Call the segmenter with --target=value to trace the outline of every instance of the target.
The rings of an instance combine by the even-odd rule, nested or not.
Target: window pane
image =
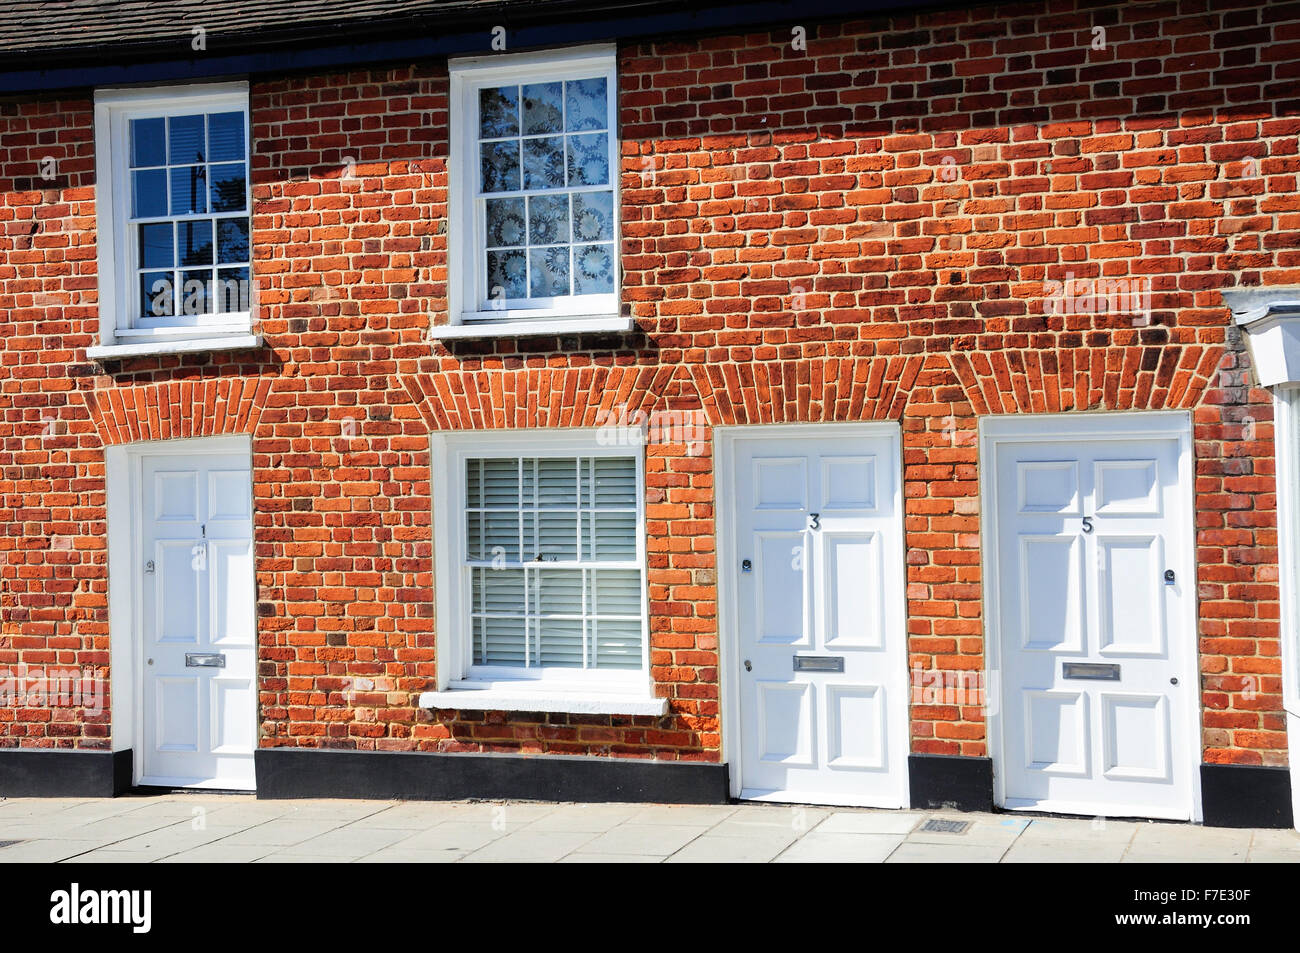
[[[589,245],[575,247],[574,254],[575,263],[574,292],[578,294],[612,293],[614,289],[613,245]]]
[[[563,296],[569,294],[569,247],[564,247],[553,248],[531,249],[529,255],[530,283],[530,297],[546,297]]]
[[[212,221],[203,220],[201,221],[189,221],[178,223],[178,239],[181,265],[204,265],[213,263]]]
[[[236,160],[243,162],[246,158],[244,128],[244,116],[241,111],[208,115],[208,161]]]
[[[526,240],[524,221],[525,200],[521,197],[520,198],[494,199],[486,201],[486,220],[487,242],[489,247],[514,246],[524,245]]]
[[[519,143],[516,139],[503,142],[484,143],[481,147],[482,192],[495,193],[518,190],[520,186]]]
[[[207,201],[206,171],[204,166],[188,166],[170,169],[171,196],[170,211],[172,215],[181,215],[207,212]]]
[[[204,136],[204,117],[201,115],[170,117],[168,121],[169,147],[169,163],[173,165],[200,163],[206,160]]]
[[[521,299],[527,297],[527,268],[525,252],[521,250],[514,251],[487,251],[488,281],[488,297],[495,302],[510,299]]]
[[[187,315],[201,315],[213,313],[212,286],[213,274],[210,269],[194,269],[181,272],[182,285],[178,299],[178,312]]]
[[[167,215],[167,189],[166,170],[157,170],[139,171],[132,173],[133,205],[133,216],[137,218],[157,217]]]
[[[475,614],[473,629],[474,650],[473,655],[475,664],[498,664],[523,665],[525,661],[525,641],[526,625],[524,591],[525,579],[523,570],[493,569],[478,568],[472,571],[472,603]]]
[[[489,459],[481,461],[481,482],[482,501],[480,505],[487,507],[507,507],[513,509],[518,507],[520,500],[518,462],[515,458],[508,459]]]
[[[622,512],[598,512],[594,514],[591,558],[597,561],[627,561],[636,559],[636,515],[634,511]]]
[[[480,89],[480,133],[479,138],[484,139],[517,136],[519,132],[519,90],[517,86]]]
[[[533,196],[528,199],[529,218],[528,227],[528,240],[530,245],[551,244],[570,241],[569,198],[567,194],[555,196]]]
[[[244,163],[235,163],[210,166],[209,171],[211,182],[211,208],[212,212],[236,211],[243,210],[246,206],[246,181]]]
[[[562,84],[557,82],[527,85],[523,87],[523,131],[525,135],[532,135],[563,131],[562,96]]]
[[[594,621],[595,667],[603,669],[639,669],[642,663],[642,639],[641,622],[634,620],[614,620],[601,618]]]
[[[599,457],[594,459],[592,469],[595,487],[594,502],[597,507],[620,507],[635,506],[637,497],[636,474],[635,459],[626,457]]]
[[[139,235],[139,266],[147,268],[165,267],[169,268],[175,264],[173,244],[173,227],[171,223],[144,224],[138,227]]]
[[[534,592],[537,620],[538,661],[544,666],[583,667],[584,600],[582,571],[565,570],[539,570],[534,575],[535,583]]]
[[[589,135],[567,136],[567,157],[568,181],[570,185],[600,185],[609,183],[608,135],[604,133]]]
[[[575,240],[589,242],[613,240],[613,192],[585,192],[573,194],[573,231]]]
[[[232,313],[249,311],[251,306],[251,291],[250,270],[245,267],[232,269],[218,269],[216,285],[214,291],[214,313]]]
[[[166,165],[166,151],[165,120],[160,118],[130,120],[131,151],[131,167],[158,166]]]
[[[537,189],[560,188],[565,185],[564,176],[563,141],[561,137],[523,139],[524,189]]]
[[[140,277],[141,300],[139,313],[144,317],[161,317],[174,315],[173,283],[172,272],[145,272]]]
[[[579,131],[602,130],[607,128],[607,82],[604,77],[584,80],[566,82],[566,122],[565,127],[567,131]]]
[[[217,223],[218,245],[218,263],[224,264],[249,262],[249,222],[247,218],[219,219]]]
[[[541,507],[576,507],[578,503],[578,473],[580,462],[571,458],[542,458],[536,461],[536,504]]]

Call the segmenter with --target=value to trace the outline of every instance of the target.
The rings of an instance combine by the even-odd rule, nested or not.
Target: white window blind
[[[466,460],[466,567],[471,577],[472,663],[529,668],[636,669],[642,667],[642,571],[638,556],[637,471],[635,457],[513,457],[473,458]]]

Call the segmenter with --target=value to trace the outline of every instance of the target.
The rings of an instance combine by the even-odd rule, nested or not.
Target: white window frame
[[[649,665],[648,578],[646,540],[644,451],[632,433],[621,437],[592,429],[565,429],[548,432],[522,431],[436,433],[431,435],[434,513],[437,691],[424,693],[419,701],[423,707],[488,710],[561,711],[594,713],[661,714],[666,710],[666,699],[654,697]],[[466,465],[469,458],[497,457],[633,457],[636,462],[636,566],[641,574],[642,665],[639,669],[584,669],[549,667],[524,668],[473,664],[471,610],[471,573],[466,565],[467,511]]]
[[[260,337],[253,334],[252,320],[256,309],[255,290],[250,295],[250,311],[219,315],[220,320],[153,327],[136,327],[132,316],[137,307],[136,266],[137,251],[131,228],[131,197],[129,128],[131,119],[219,112],[243,112],[248,145],[246,186],[248,215],[252,219],[251,173],[252,157],[248,83],[242,82],[182,86],[110,89],[95,91],[95,140],[97,191],[97,242],[100,345],[86,350],[90,359],[126,357],[141,354],[240,349],[261,345]],[[256,287],[250,263],[251,289]]]
[[[621,251],[617,68],[616,49],[612,44],[533,53],[459,58],[449,60],[450,96],[449,227],[448,244],[450,324],[432,327],[431,338],[477,337],[549,333],[624,332],[632,329],[632,319],[620,317],[621,287]],[[476,199],[479,173],[478,139],[479,117],[479,90],[485,87],[598,77],[606,78],[608,94],[608,128],[611,139],[611,187],[613,195],[615,289],[612,294],[546,299],[548,305],[524,308],[482,309],[487,270],[482,260],[486,238]]]

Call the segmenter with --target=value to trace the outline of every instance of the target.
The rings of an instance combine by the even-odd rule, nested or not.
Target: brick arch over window
[[[620,414],[648,413],[663,399],[682,389],[674,381],[676,369],[665,365],[604,366],[595,365],[583,367],[494,368],[402,376],[402,385],[431,430],[587,427],[619,422]]]
[[[235,377],[210,380],[156,382],[135,386],[115,386],[84,392],[82,398],[104,445],[143,441],[247,433],[253,433],[272,386],[270,378],[254,379]]]

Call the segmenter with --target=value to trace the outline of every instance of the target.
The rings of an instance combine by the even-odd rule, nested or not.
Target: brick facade
[[[252,80],[253,240],[262,351],[88,363],[84,349],[97,342],[93,112],[89,94],[0,101],[0,665],[56,663],[109,669],[104,446],[138,440],[245,432],[253,441],[261,744],[399,750],[551,752],[702,761],[721,759],[712,443],[645,448],[652,674],[671,711],[664,718],[421,711],[415,701],[436,675],[429,431],[594,425],[614,410],[701,410],[709,424],[900,420],[903,433],[908,629],[912,665],[956,671],[983,667],[977,424],[981,415],[1180,408],[1194,414],[1204,761],[1278,765],[1286,762],[1280,687],[1276,516],[1270,395],[1251,386],[1246,355],[1217,292],[1223,288],[1300,283],[1300,103],[1286,100],[1300,70],[1300,9],[1171,1],[1085,11],[1035,4],[807,26],[807,51],[792,49],[790,30],[619,45],[623,307],[637,322],[633,335],[430,343],[427,330],[447,317],[448,78],[444,63]],[[0,708],[0,746],[108,748],[111,728],[107,712]],[[1044,288],[1068,278],[1149,281],[1152,321],[1107,313],[1050,313]],[[913,752],[986,755],[980,708],[912,705]]]

